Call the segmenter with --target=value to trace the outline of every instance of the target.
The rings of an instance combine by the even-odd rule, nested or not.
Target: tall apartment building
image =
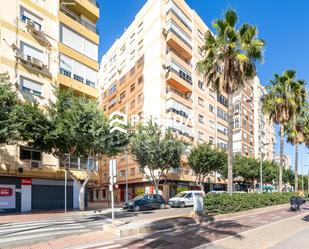
[[[200,17],[182,0],[149,0],[138,13],[133,21],[123,34],[112,46],[103,57],[100,65],[99,80],[101,91],[101,98],[100,105],[107,115],[117,111],[127,114],[130,120],[154,118],[164,129],[170,128],[181,137],[195,144],[209,141],[221,148],[227,148],[227,110],[228,102],[226,94],[216,92],[204,84],[203,76],[196,72],[196,64],[203,58],[200,49],[204,42],[204,35],[208,28]],[[254,157],[254,125],[253,104],[246,101],[254,94],[251,85],[246,85],[243,89],[235,94],[233,101],[235,105],[234,134],[234,152]],[[195,189],[193,172],[187,167],[184,161],[184,168],[177,170],[171,169],[170,173],[164,178],[165,184],[161,188],[166,198],[173,196],[182,189]],[[129,197],[142,193],[154,191],[146,177],[140,172],[136,163],[129,158],[128,167]],[[126,168],[126,157],[122,155],[117,158],[117,182],[119,186],[118,199],[124,200],[124,195]],[[106,191],[108,182],[107,161],[102,168],[102,178],[94,195],[96,199],[104,199],[109,197]],[[208,177],[206,189],[221,188],[224,181],[215,174]]]
[[[54,90],[55,86],[62,88],[70,88],[77,94],[94,98],[98,98],[97,77],[99,67],[98,60],[98,49],[99,37],[96,27],[96,22],[99,17],[99,6],[94,0],[72,0],[68,1],[50,0],[13,0],[9,1],[1,0],[0,5],[1,16],[0,23],[0,69],[1,73],[8,72],[13,86],[22,98],[36,99],[42,105],[47,104],[49,100],[55,101]],[[29,211],[33,209],[64,208],[64,170],[60,168],[58,160],[51,155],[32,150],[23,144],[18,146],[12,145],[0,148],[1,157],[0,172],[0,189],[4,190],[0,196],[0,209],[7,211]],[[81,181],[86,177],[82,171],[95,163],[87,158],[72,158],[71,165],[73,174]],[[68,208],[77,208],[80,185],[69,179],[68,188]],[[93,181],[98,177],[94,176]]]

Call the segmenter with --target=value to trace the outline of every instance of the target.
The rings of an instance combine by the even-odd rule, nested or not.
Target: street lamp
[[[270,144],[268,143],[266,143],[260,142],[260,157],[261,155],[260,164],[260,190],[262,194],[263,192],[263,154],[262,150],[264,147],[265,146]]]

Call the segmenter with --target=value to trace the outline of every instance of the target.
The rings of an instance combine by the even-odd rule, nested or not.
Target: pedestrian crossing
[[[128,247],[126,247],[118,243],[111,241],[107,242],[100,242],[88,244],[83,245],[75,247],[65,248],[68,249],[121,249],[128,249]]]
[[[34,243],[61,237],[61,236],[65,236],[75,234],[85,233],[98,230],[102,230],[103,224],[106,224],[106,220],[102,219],[102,217],[92,216],[83,217],[81,216],[70,216],[60,218],[43,220],[37,221],[31,221],[14,223],[0,224],[0,248],[7,248],[12,247],[23,244],[34,244]]]

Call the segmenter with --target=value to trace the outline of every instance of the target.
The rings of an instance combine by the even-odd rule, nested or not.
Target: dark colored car
[[[133,199],[125,203],[123,207],[125,209],[131,210],[136,212],[141,210],[156,209],[164,209],[166,206],[166,202],[162,196],[161,195],[151,194],[145,194],[136,197]]]

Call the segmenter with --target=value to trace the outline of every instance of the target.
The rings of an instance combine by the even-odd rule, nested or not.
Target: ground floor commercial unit
[[[159,185],[159,193],[167,200],[173,197],[179,193],[183,191],[192,190],[200,190],[200,188],[195,182],[191,181],[162,180]],[[155,188],[153,184],[148,181],[143,182],[128,182],[128,199],[132,199],[139,195],[144,194],[155,194]],[[97,186],[88,190],[88,201],[92,202],[101,201],[110,201],[110,193],[108,184],[100,186]],[[126,186],[125,182],[120,182],[114,185],[114,197],[116,202],[124,202],[126,198]],[[223,180],[217,183],[204,183],[204,190],[206,193],[214,190],[221,191],[226,190],[226,185]]]
[[[64,209],[65,203],[65,180],[57,180],[23,177],[0,176],[0,210],[5,213],[10,212],[27,212],[39,210]],[[66,195],[67,207],[68,209],[79,208],[79,199],[80,185],[71,180],[67,181]]]

